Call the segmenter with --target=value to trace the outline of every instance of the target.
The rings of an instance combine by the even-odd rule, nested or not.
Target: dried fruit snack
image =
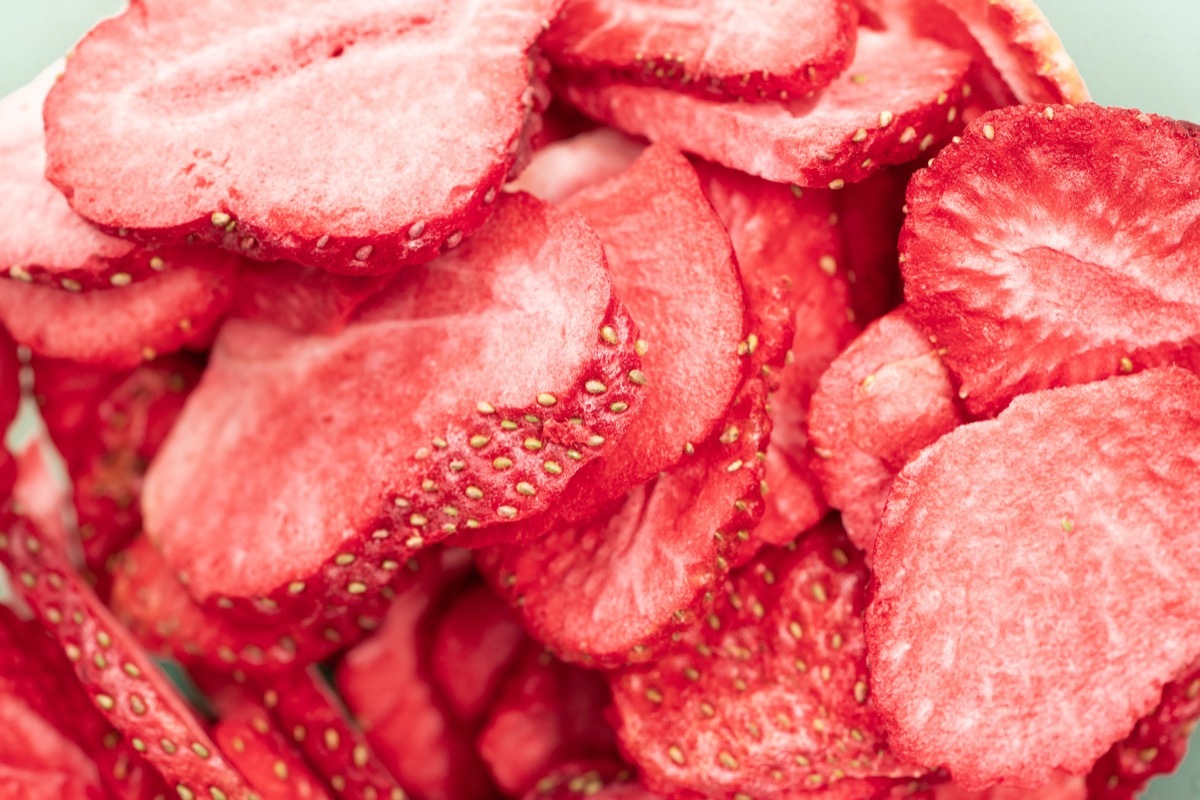
[[[355,277],[335,275],[324,270],[281,261],[263,264],[244,262],[238,274],[236,288],[227,313],[230,318],[260,321],[301,333],[335,334],[347,324],[356,310],[387,284],[387,277]]]
[[[956,782],[973,791],[1000,782],[1021,786],[1044,784],[1056,767],[1080,775],[1159,701],[1161,689],[1200,653],[1200,610],[1192,592],[1200,555],[1192,514],[1200,496],[1200,378],[1172,368],[1022,396],[995,420],[962,426],[938,441],[907,466],[893,486],[874,549],[874,595],[866,615],[873,695],[893,748],[900,756],[935,767],[946,766]]]
[[[301,757],[290,744],[283,733],[273,726],[268,717],[260,712],[245,719],[237,718],[223,718],[214,725],[212,736],[234,765],[254,788],[260,800],[328,800],[329,795]]]
[[[930,40],[918,39],[902,31],[877,32],[864,29],[859,33],[856,58],[843,74],[813,98],[748,104],[712,101],[656,87],[606,83],[573,72],[567,75],[561,95],[591,116],[627,132],[672,145],[703,158],[770,180],[804,186],[837,188],[862,179],[886,165],[908,162],[948,139],[961,127],[962,92],[970,58]]]
[[[522,520],[550,506],[580,467],[613,449],[641,406],[642,387],[628,376],[640,367],[634,325],[614,295],[599,242],[580,217],[553,209],[525,194],[502,195],[493,225],[438,262],[406,270],[335,336],[303,336],[265,325],[231,321],[221,333],[204,376],[147,476],[143,506],[147,532],[176,572],[186,572],[189,593],[209,607],[267,598],[256,607],[280,620],[328,605],[347,607],[387,584],[408,555],[457,533]],[[594,382],[607,387],[602,395],[587,390]],[[243,602],[232,604],[250,614],[256,606]],[[285,563],[275,557],[282,547],[290,554]]]
[[[856,7],[847,0],[820,0],[782,5],[761,0],[738,3],[723,0],[683,3],[660,0],[569,0],[540,42],[548,57],[558,65],[607,77],[658,85],[722,100],[802,97],[824,87],[845,68],[853,56],[858,16]]]
[[[914,316],[945,350],[945,362],[959,378],[968,409],[976,415],[994,415],[1017,394],[1170,364],[1200,369],[1200,287],[1193,277],[1200,255],[1200,239],[1194,234],[1200,213],[1200,141],[1174,121],[1136,111],[1088,106],[1022,106],[994,111],[971,124],[959,142],[944,149],[929,168],[916,173],[908,191],[908,215],[900,241],[905,292]]]
[[[650,792],[642,787],[629,767],[618,762],[596,761],[579,761],[561,765],[539,780],[535,788],[525,795],[523,800],[578,800],[585,797],[594,800],[660,800],[661,796]]]
[[[528,49],[558,8],[554,0],[508,0],[481,4],[449,0],[382,6],[369,0],[274,0],[248,7],[230,0],[210,0],[182,5],[161,0],[140,0],[119,16],[99,24],[77,45],[64,76],[46,100],[48,178],[69,197],[75,211],[107,230],[123,229],[136,240],[181,243],[189,238],[216,243],[259,260],[286,259],[349,274],[379,274],[431,259],[477,229],[493,210],[495,198],[530,130],[535,101]]]
[[[549,202],[560,203],[583,189],[616,177],[627,170],[646,147],[642,142],[613,128],[597,128],[549,144],[537,151],[527,168],[513,181],[508,184],[507,189],[525,191]]]

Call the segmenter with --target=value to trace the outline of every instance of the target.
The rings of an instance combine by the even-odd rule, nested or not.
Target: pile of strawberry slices
[[[35,82],[0,105],[0,424],[24,413],[0,459],[0,797],[76,800],[903,800],[1121,800],[1180,763],[1200,710],[1200,127],[1150,114],[1095,105],[1053,30],[1029,0],[403,0],[133,0]]]

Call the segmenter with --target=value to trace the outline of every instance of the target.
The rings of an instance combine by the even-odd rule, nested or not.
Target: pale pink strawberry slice
[[[815,0],[811,2],[780,4],[762,0],[739,2],[727,0],[681,3],[676,0],[569,0],[540,42],[548,57],[561,66],[610,77],[668,87],[715,99],[782,99],[805,96],[831,82],[851,62],[856,37],[857,9],[848,0]]]
[[[334,336],[305,336],[262,324],[231,321],[222,330],[204,376],[147,476],[143,504],[147,532],[196,599],[206,604],[293,615],[331,605],[348,607],[387,584],[408,555],[438,541],[533,516],[553,504],[579,468],[614,449],[642,403],[635,327],[614,294],[599,241],[580,217],[551,208],[525,194],[503,195],[492,225],[435,263],[404,271]]]
[[[923,773],[899,763],[886,748],[878,719],[869,702],[866,650],[861,620],[868,571],[835,522],[813,530],[792,549],[768,549],[732,577],[712,613],[681,641],[681,649],[654,664],[613,673],[612,681],[621,749],[637,765],[648,788],[667,794],[694,792],[718,800],[746,796],[765,799],[794,797],[793,789],[836,792],[833,797],[871,797],[897,779]]]
[[[1024,106],[994,111],[976,121],[926,169],[916,174],[908,192],[909,214],[900,240],[906,296],[918,321],[934,335],[949,367],[959,377],[968,408],[977,415],[992,415],[1018,394],[1169,364],[1200,368],[1200,285],[1192,278],[1200,252],[1200,237],[1195,235],[1200,202],[1194,188],[1200,176],[1200,142],[1174,121],[1136,111],[1089,106]]]
[[[523,800],[581,800],[586,797],[595,800],[661,800],[661,796],[642,787],[631,768],[617,761],[590,760],[569,762],[558,766],[538,781],[535,787],[524,796]]]
[[[646,147],[643,143],[615,129],[602,127],[580,133],[571,137],[549,143],[535,153],[529,165],[506,189],[525,191],[549,202],[560,203],[583,189],[616,177],[627,170]]]
[[[53,633],[93,703],[133,748],[155,767],[182,798],[197,797],[202,793],[237,800],[251,800],[252,790],[211,741],[200,723],[152,662],[82,580],[27,520],[6,513],[4,538],[0,542],[0,561],[14,577],[14,586],[45,627]]]
[[[948,768],[955,781],[971,791],[999,782],[1030,787],[1045,782],[1056,767],[1080,775],[1159,701],[1162,687],[1200,654],[1200,606],[1189,588],[1199,576],[1193,509],[1200,500],[1200,378],[1177,368],[1170,368],[1019,397],[996,420],[964,425],[939,440],[906,467],[893,485],[874,550],[874,596],[866,617],[872,669],[872,691],[894,750],[906,759]]]
[[[286,259],[350,274],[381,274],[434,258],[443,248],[452,248],[484,222],[536,115],[527,51],[558,7],[554,0],[507,0],[485,3],[439,0],[416,7],[377,4],[368,0],[279,1],[247,8],[221,0],[184,4],[150,0],[94,28],[76,48],[65,73],[46,101],[48,176],[71,200],[74,210],[106,230],[124,229],[132,239],[161,242],[210,241],[260,260]]]
[[[870,557],[888,493],[896,474],[922,449],[965,421],[954,386],[938,351],[922,328],[913,321],[906,308],[901,308],[874,322],[838,356],[821,378],[812,401],[809,428],[813,451],[811,465],[830,504],[841,511],[842,521],[852,541]]]
[[[563,663],[536,647],[528,647],[508,678],[478,738],[478,750],[500,789],[509,796],[519,796],[531,790],[545,773],[564,761],[592,758],[616,758],[614,734],[604,717],[612,698],[601,674]]]
[[[902,31],[877,32],[864,29],[859,35],[856,58],[843,74],[814,97],[783,102],[727,103],[694,97],[662,88],[602,82],[571,72],[562,95],[590,115],[632,134],[667,143],[704,158],[773,181],[816,187],[838,187],[864,178],[886,165],[908,162],[949,139],[961,126],[962,88],[970,62],[968,57],[929,40],[918,39]]]

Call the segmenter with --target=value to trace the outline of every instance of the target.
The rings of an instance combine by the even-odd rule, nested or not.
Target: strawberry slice
[[[328,800],[330,796],[282,732],[276,729],[265,714],[260,713],[245,719],[223,718],[213,727],[212,736],[232,763],[246,778],[253,787],[260,800]]]
[[[527,168],[505,188],[528,192],[548,202],[560,203],[584,189],[616,177],[625,172],[644,150],[644,144],[612,128],[598,128],[549,144],[537,151]]]
[[[812,401],[809,429],[815,457],[811,464],[831,505],[842,512],[842,521],[852,541],[870,557],[879,523],[893,478],[919,451],[965,421],[954,386],[937,350],[904,307],[874,322],[842,352],[822,376]]]
[[[660,800],[661,796],[650,792],[641,786],[628,766],[614,761],[578,761],[557,766],[554,770],[538,781],[534,789],[525,795],[523,800],[580,800],[585,797],[594,800]]]
[[[163,242],[210,241],[260,260],[288,259],[348,274],[381,274],[433,258],[444,248],[452,248],[484,222],[536,115],[527,51],[557,9],[554,0],[506,0],[479,4],[448,0],[413,7],[385,6],[366,0],[296,0],[246,8],[218,0],[185,4],[148,0],[95,27],[76,48],[65,74],[46,100],[48,176],[70,199],[76,211],[106,230],[124,229],[132,239]]]
[[[716,800],[746,796],[758,798],[792,798],[793,787],[833,792],[835,797],[871,797],[895,778],[921,774],[897,762],[884,745],[879,724],[868,700],[865,646],[861,624],[867,569],[835,522],[817,528],[792,549],[768,549],[733,576],[712,614],[683,638],[684,648],[651,665],[623,670],[611,676],[622,751],[637,764],[648,787],[664,794],[695,792]]]
[[[928,794],[929,800],[1089,800],[1088,788],[1082,776],[1056,772],[1049,782],[1039,787],[1028,789],[1014,787],[1000,786],[977,792],[966,791],[952,782],[938,784]]]
[[[581,219],[520,193],[501,197],[493,224],[439,262],[404,271],[336,336],[303,336],[261,324],[230,321],[219,336],[208,369],[147,476],[143,505],[148,533],[173,569],[184,573],[190,594],[209,606],[238,608],[241,614],[299,615],[327,604],[348,608],[388,583],[410,554],[462,531],[476,531],[538,514],[554,502],[580,467],[613,450],[641,405],[642,386],[628,375],[641,367],[632,320],[614,296],[599,242]],[[249,457],[254,452],[271,452],[269,461]]]
[[[510,796],[519,796],[532,790],[540,777],[564,761],[592,758],[616,758],[615,739],[603,715],[612,701],[606,683],[600,674],[566,664],[535,647],[529,647],[510,675],[478,739],[479,752],[502,791]]]
[[[589,115],[628,132],[673,145],[701,157],[773,181],[809,186],[838,188],[864,178],[886,165],[909,162],[957,133],[969,58],[930,40],[918,39],[901,31],[876,32],[864,29],[859,33],[856,58],[845,72],[813,98],[761,103],[725,103],[686,95],[662,88],[600,82],[572,72],[562,95]]]
[[[917,173],[908,192],[909,213],[900,241],[906,294],[916,319],[936,336],[948,366],[960,378],[968,409],[975,415],[992,415],[1021,393],[1094,380],[1168,363],[1200,369],[1200,286],[1191,277],[1200,255],[1200,238],[1192,234],[1200,208],[1195,186],[1200,176],[1200,142],[1174,121],[1129,110],[1088,105],[1079,107],[1027,106],[998,110],[979,119],[927,169]]]
[[[376,635],[348,651],[334,672],[335,684],[383,765],[415,800],[490,800],[495,792],[484,765],[474,751],[473,728],[455,717],[431,677],[427,659],[437,618],[451,593],[463,585],[471,562],[464,550],[431,550],[417,559],[416,582],[397,595]]]
[[[236,288],[228,313],[228,317],[263,322],[301,333],[335,334],[347,325],[356,310],[387,283],[386,277],[370,277],[360,278],[335,275],[319,268],[305,267],[287,262],[274,262],[266,264],[245,264],[238,274]]]
[[[1193,511],[1200,499],[1200,378],[1171,368],[1019,397],[995,420],[962,426],[928,448],[904,469],[893,485],[874,551],[875,594],[866,616],[872,668],[872,690],[895,752],[921,763],[945,767],[965,789],[976,790],[1001,781],[1021,786],[1045,783],[1054,767],[1080,775],[1159,701],[1162,687],[1200,654],[1200,607],[1189,588],[1198,579]],[[1169,623],[1172,636],[1158,634]]]
[[[904,205],[907,186],[918,163],[909,163],[881,170],[865,180],[848,186],[835,196],[837,221],[843,240],[845,264],[838,266],[849,287],[851,309],[856,323],[861,327],[895,309],[903,300],[903,289],[899,266],[897,241],[904,219]]]
[[[15,577],[14,585],[45,627],[52,631],[94,704],[139,754],[157,769],[184,800],[205,794],[236,800],[250,800],[254,793],[211,741],[202,726],[149,659],[91,591],[26,519],[9,516],[4,523],[5,536],[0,542],[0,561]]]
[[[782,5],[765,0],[737,3],[721,0],[682,4],[668,0],[570,0],[540,42],[548,57],[561,66],[625,80],[665,86],[715,99],[781,99],[804,96],[827,85],[850,63],[854,49],[857,19],[856,6],[845,0],[816,0]]]

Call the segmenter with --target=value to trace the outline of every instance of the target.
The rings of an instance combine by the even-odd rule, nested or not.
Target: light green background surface
[[[1038,0],[1079,66],[1097,103],[1137,108],[1200,123],[1200,0]],[[65,51],[94,20],[121,9],[120,0],[0,0],[0,96],[20,86]],[[1176,776],[1155,781],[1144,796],[1148,800],[1200,800],[1200,755],[1193,755]]]

